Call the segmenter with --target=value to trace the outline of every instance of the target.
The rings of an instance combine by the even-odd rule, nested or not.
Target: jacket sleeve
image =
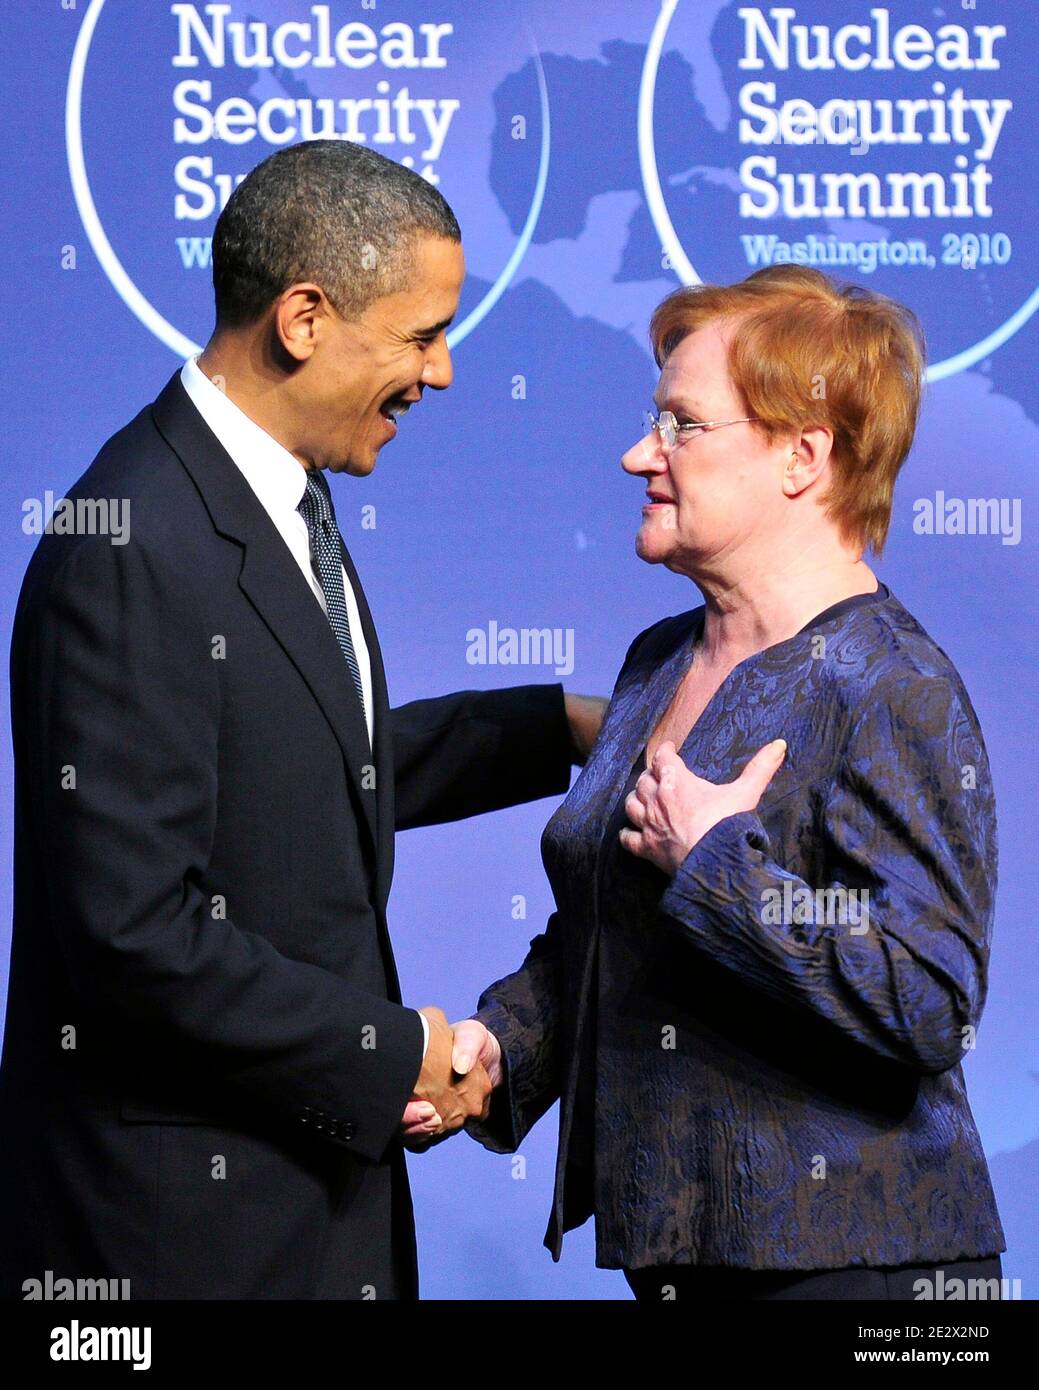
[[[809,884],[776,861],[766,828],[757,813],[736,814],[715,825],[690,852],[659,901],[661,910],[687,941],[774,999],[813,1010],[858,1044],[925,1074],[939,1074],[961,1061],[983,1009],[997,875],[995,810],[987,758],[976,720],[963,692],[949,679],[910,674],[873,695],[854,723],[827,793],[824,829],[834,870],[829,884]]]
[[[368,1160],[378,1161],[395,1135],[422,1063],[423,1031],[418,1013],[356,988],[327,969],[282,955],[265,937],[212,917],[204,887],[217,821],[220,689],[203,594],[135,539],[122,546],[94,537],[81,539],[34,596],[20,639],[24,755],[29,762],[27,823],[41,861],[49,863],[49,919],[73,980],[94,1006],[139,1022],[183,1059],[187,1074],[204,1075],[213,1088],[271,1118],[303,1125]]]
[[[469,691],[413,702],[391,710],[395,773],[395,823],[398,830],[457,820],[565,792],[569,785],[572,749],[561,684],[523,686],[483,692]]]
[[[481,996],[475,1016],[497,1037],[502,1049],[504,1072],[502,1084],[494,1091],[488,1120],[467,1122],[467,1132],[493,1152],[513,1152],[533,1126],[560,1096],[564,1068],[561,1059],[561,1012],[563,1005],[559,913],[553,913],[543,934],[535,938],[519,970],[489,987]]]

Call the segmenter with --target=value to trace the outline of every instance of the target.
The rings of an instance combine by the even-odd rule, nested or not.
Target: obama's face
[[[413,238],[409,287],[375,299],[355,320],[342,319],[322,294],[315,314],[287,315],[279,321],[283,343],[300,361],[292,381],[295,438],[293,452],[306,465],[365,477],[373,470],[379,451],[397,435],[399,419],[420,400],[426,386],[441,391],[451,384],[453,371],[445,333],[457,310],[465,269],[461,244],[438,236],[420,235]]]

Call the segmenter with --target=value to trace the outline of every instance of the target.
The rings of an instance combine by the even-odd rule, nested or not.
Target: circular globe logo
[[[399,3],[388,21],[374,5],[306,4],[299,0],[250,0],[250,4],[184,3],[142,7],[133,0],[89,0],[74,49],[66,92],[66,148],[74,198],[92,248],[115,291],[144,326],[181,358],[202,350],[195,338],[212,318],[210,266],[212,227],[234,188],[256,164],[280,147],[310,138],[357,140],[415,169],[442,189],[462,224],[469,270],[458,321],[447,337],[456,346],[483,321],[511,282],[530,244],[544,198],[551,148],[549,102],[540,56],[520,18],[481,14],[459,0],[445,0],[433,20],[427,4]],[[495,199],[487,180],[492,138],[505,122],[509,136],[510,176],[529,191],[529,209],[517,235]],[[496,90],[518,64],[518,53],[531,77],[513,112],[502,112],[495,101]]]
[[[639,95],[638,144],[645,198],[667,262],[683,282],[734,281],[767,264],[801,263],[882,291],[918,310],[927,334],[932,382],[985,361],[1039,309],[1039,294],[1027,265],[1036,176],[1025,119],[1039,28],[1039,8],[1002,5],[944,7],[915,0],[887,6],[820,0],[802,7],[744,5],[716,0],[663,0],[646,50]]]

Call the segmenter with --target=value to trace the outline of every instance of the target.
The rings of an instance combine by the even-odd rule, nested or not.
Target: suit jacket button
[[[352,1122],[346,1121],[342,1123],[340,1131],[341,1137],[345,1140],[350,1140],[354,1138],[356,1133],[356,1127]]]

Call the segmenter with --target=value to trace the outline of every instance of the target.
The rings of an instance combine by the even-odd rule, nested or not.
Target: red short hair
[[[736,320],[729,356],[730,373],[750,415],[757,416],[769,440],[781,431],[827,426],[833,433],[833,474],[825,505],[844,537],[880,553],[889,528],[895,480],[912,444],[919,411],[925,363],[924,337],[915,313],[888,297],[854,286],[840,287],[822,272],[799,265],[770,266],[731,286],[692,285],[673,292],[656,309],[649,330],[658,367],[685,337],[714,319]]]

